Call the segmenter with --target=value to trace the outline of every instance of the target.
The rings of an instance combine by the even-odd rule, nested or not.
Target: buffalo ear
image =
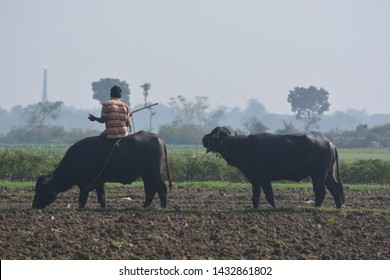
[[[231,130],[227,127],[222,127],[222,129],[227,136],[231,135],[232,134]]]

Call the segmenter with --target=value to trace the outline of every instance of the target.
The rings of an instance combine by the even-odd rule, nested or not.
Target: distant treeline
[[[358,125],[355,130],[339,131],[334,130],[330,132],[325,133],[326,136],[339,147],[344,148],[355,148],[368,147],[375,148],[390,147],[390,124],[388,124],[377,126],[370,128],[366,125]]]
[[[72,144],[86,137],[100,135],[100,130],[90,130],[76,129],[66,130],[60,126],[52,126],[42,125],[31,129],[27,127],[18,127],[13,129],[5,135],[0,136],[0,143],[5,144],[42,144],[46,143],[53,144]],[[339,131],[332,131],[324,133],[331,141],[341,148],[377,148],[390,147],[390,123],[385,125],[377,126],[370,128],[366,125],[359,125],[355,130]],[[201,144],[202,136],[210,132],[203,128],[200,128],[194,125],[162,125],[157,133],[169,144],[181,144],[188,145]]]
[[[25,127],[17,127],[13,129],[8,133],[6,135],[0,136],[0,143],[7,144],[46,144],[44,143],[53,144],[71,144],[76,142],[82,139],[91,136],[98,135],[102,132],[95,130],[84,130],[80,128],[74,128],[69,130],[65,130],[63,126],[55,126],[41,125],[33,128]]]
[[[157,133],[169,144],[200,144],[202,136],[210,131],[216,126],[227,126],[239,134],[246,134],[263,132],[278,133],[291,133],[303,131],[303,121],[296,120],[293,114],[270,114],[261,103],[255,100],[250,100],[244,109],[221,106],[215,108],[199,109],[202,100],[190,100],[172,99],[176,101],[167,105],[161,104],[153,107],[152,132]],[[26,107],[16,106],[10,110],[0,109],[0,143],[65,143],[70,144],[90,135],[97,135],[104,129],[104,125],[89,121],[87,117],[89,113],[100,115],[100,107],[88,110],[65,106],[59,106],[51,118],[47,117],[41,121],[31,118],[36,113],[37,103]],[[364,111],[348,110],[345,112],[337,112],[327,115],[323,115],[316,130],[324,133],[335,143],[340,147],[390,147],[390,134],[389,130],[390,115],[382,114],[368,115]],[[147,109],[133,114],[132,131],[148,130],[150,126],[150,113]],[[189,109],[193,110],[191,118],[186,118]],[[133,109],[141,108],[143,105],[136,105]],[[30,124],[35,121],[34,125]]]

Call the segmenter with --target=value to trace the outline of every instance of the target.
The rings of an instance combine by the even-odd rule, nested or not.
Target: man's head
[[[122,97],[121,92],[122,94],[122,91],[120,87],[115,85],[115,86],[112,87],[110,93],[111,98],[120,98]]]

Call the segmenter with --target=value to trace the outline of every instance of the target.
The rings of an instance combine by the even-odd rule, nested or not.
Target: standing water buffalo
[[[141,131],[137,133],[121,139],[120,141],[108,139],[101,137],[92,137],[86,138],[76,143],[70,147],[54,172],[46,176],[40,176],[37,180],[35,190],[35,194],[32,206],[34,208],[43,208],[55,201],[58,193],[66,191],[76,185],[80,188],[79,201],[79,208],[84,208],[90,191],[96,190],[99,203],[102,208],[106,208],[104,185],[105,182],[119,182],[123,184],[129,184],[140,177],[143,179],[146,199],[143,207],[149,207],[156,193],[160,196],[161,207],[166,207],[167,201],[167,188],[162,178],[162,167],[164,153],[167,174],[170,190],[172,186],[165,143],[157,135],[147,132]]]
[[[322,135],[317,133],[313,133],[290,135],[277,135],[265,133],[246,136],[232,136],[230,130],[225,127],[216,127],[212,132],[204,136],[202,140],[207,152],[211,151],[219,154],[226,160],[229,165],[236,167],[241,170],[252,186],[252,202],[254,208],[258,208],[260,197],[260,187],[264,191],[267,201],[275,208],[275,201],[271,182],[275,180],[286,180],[299,181],[307,177],[311,177],[315,196],[315,206],[320,207],[325,197],[326,192],[325,185],[334,198],[337,208],[340,208],[345,202],[345,198],[344,189],[339,175],[338,160],[338,154],[335,145]],[[336,162],[336,180],[334,176],[333,167]]]

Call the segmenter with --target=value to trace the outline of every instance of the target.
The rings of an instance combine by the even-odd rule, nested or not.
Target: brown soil
[[[92,192],[86,210],[77,210],[78,188],[60,195],[57,201],[42,211],[31,209],[33,190],[0,187],[0,259],[7,259],[199,259],[390,259],[390,200],[390,189],[378,189],[367,191],[348,191],[346,208],[341,210],[334,209],[334,203],[328,193],[323,206],[333,209],[315,209],[312,202],[313,194],[311,189],[299,189],[275,190],[276,200],[279,208],[273,209],[266,205],[262,195],[260,211],[251,209],[251,188],[230,189],[205,188],[184,188],[176,187],[174,194],[170,195],[167,210],[158,208],[158,198],[156,197],[152,208],[146,209],[141,208],[144,199],[143,188],[124,187],[110,188],[106,189],[108,209],[99,210],[96,197]]]

